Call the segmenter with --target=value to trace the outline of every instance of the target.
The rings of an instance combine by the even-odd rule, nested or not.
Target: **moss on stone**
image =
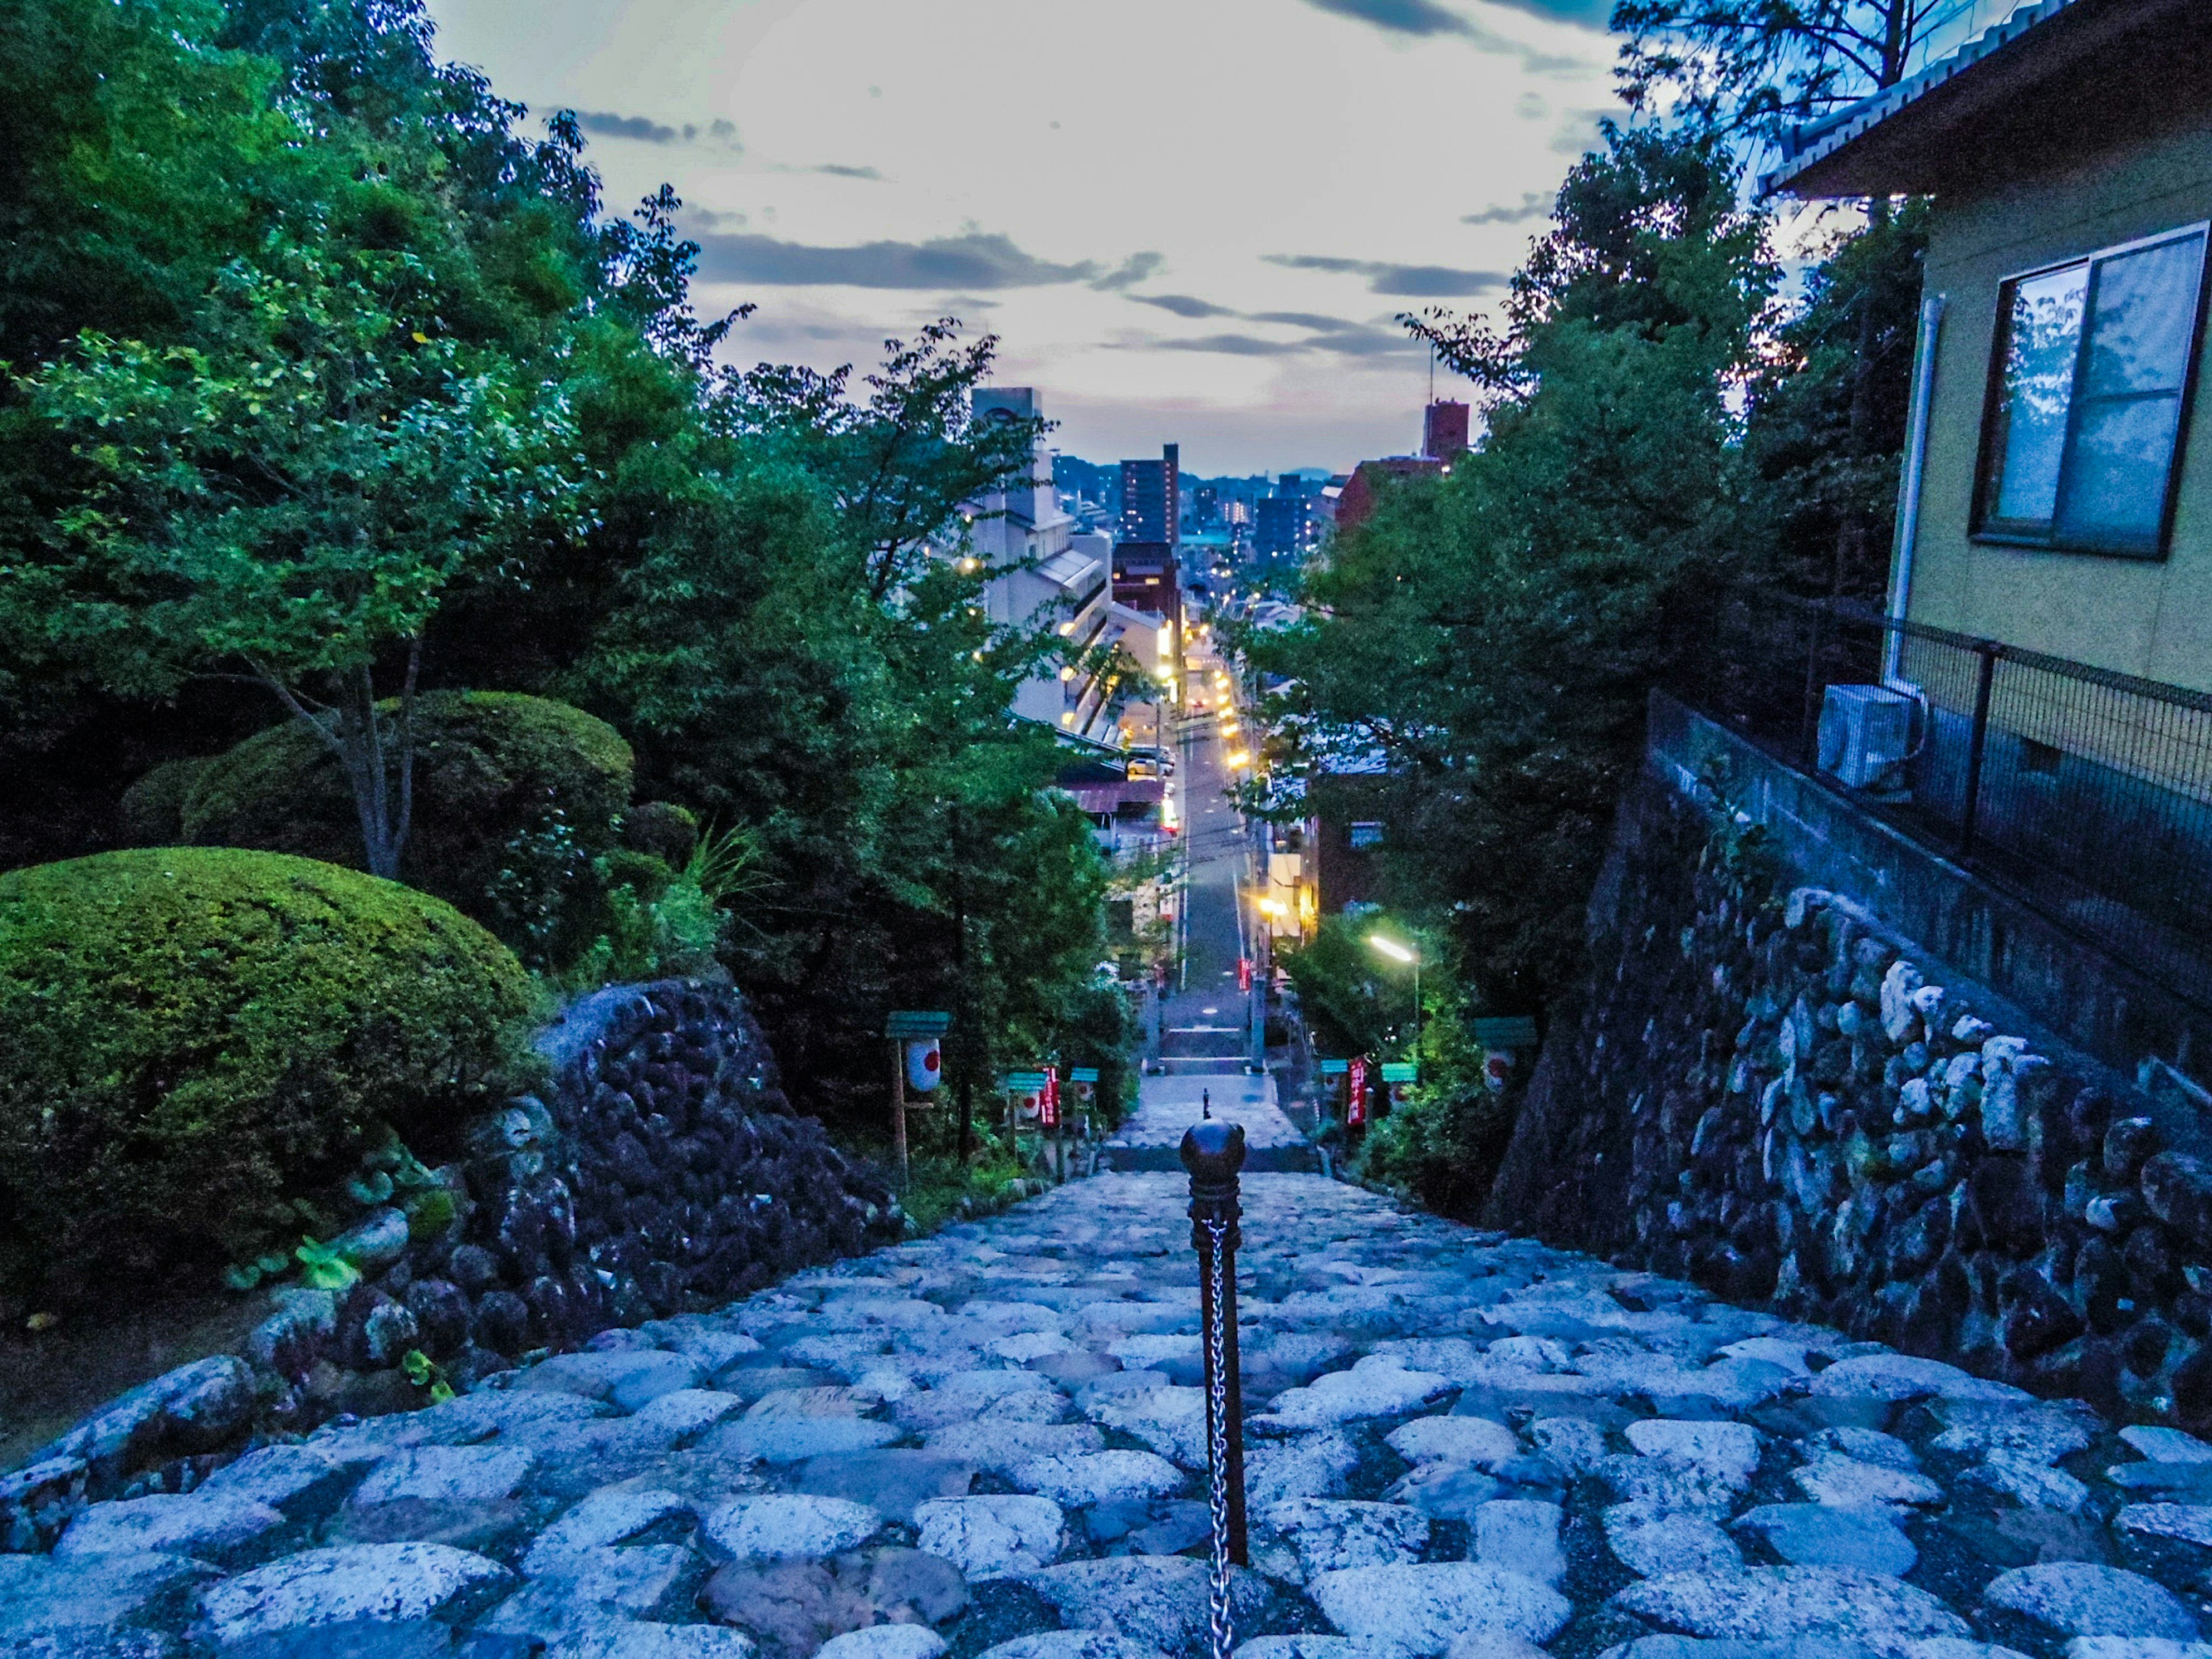
[[[516,959],[486,931],[441,901],[400,885],[303,858],[236,849],[170,848],[112,853],[0,874],[0,1276],[13,1291],[58,1301],[179,1282],[204,1286],[222,1266],[305,1231],[295,1201],[330,1188],[387,1124],[412,1143],[434,1150],[466,1111],[506,1085],[532,991]]]
[[[490,896],[507,845],[557,807],[576,843],[588,856],[611,846],[631,787],[635,759],[628,744],[608,724],[568,704],[518,694],[441,691],[416,699],[413,830],[401,866],[404,880],[489,923],[497,918]],[[350,783],[328,747],[296,720],[258,733],[206,763],[185,796],[181,817],[182,838],[190,843],[287,852],[356,868],[363,863],[362,838]],[[398,704],[387,702],[380,712],[396,720]]]

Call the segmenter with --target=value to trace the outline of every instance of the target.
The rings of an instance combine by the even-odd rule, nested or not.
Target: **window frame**
[[[2106,557],[2140,562],[2161,562],[2170,556],[2172,528],[2205,345],[2208,301],[2212,299],[2212,220],[2201,220],[2005,274],[1996,283],[1996,303],[1986,356],[1985,388],[1978,453],[1971,486],[1969,539],[1979,544],[2080,556]],[[2056,502],[2051,531],[2042,533],[1991,523],[1990,509],[2003,458],[1996,441],[2005,401],[2005,372],[2012,319],[2007,296],[2022,283],[2078,266],[2087,268],[2082,326],[2075,352],[2059,464],[2058,489],[2062,501],[2080,415],[2079,392],[2090,346],[2100,264],[2107,260],[2191,236],[2203,237],[2187,352],[2179,389],[2173,447],[2165,471],[2158,527],[2153,546],[2146,550],[2100,546],[2067,538],[2058,529]]]

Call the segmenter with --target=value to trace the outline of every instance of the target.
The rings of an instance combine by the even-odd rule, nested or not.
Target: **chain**
[[[1210,1659],[1230,1659],[1233,1640],[1231,1605],[1231,1580],[1228,1510],[1229,1436],[1225,1348],[1224,1274],[1226,1223],[1210,1218],[1202,1223],[1208,1238],[1206,1269],[1209,1283],[1211,1315],[1206,1333],[1208,1392],[1206,1403],[1212,1539],[1212,1581],[1210,1588]]]

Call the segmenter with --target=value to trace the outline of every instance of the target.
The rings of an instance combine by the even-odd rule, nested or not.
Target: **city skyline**
[[[724,354],[732,361],[872,365],[884,340],[947,313],[1002,341],[994,381],[1045,389],[1062,450],[1111,461],[1180,442],[1194,477],[1327,467],[1419,448],[1429,360],[1394,319],[1400,312],[1493,304],[1611,100],[1604,0],[1220,0],[1204,9],[1129,0],[1107,14],[1048,0],[432,0],[441,55],[479,68],[533,115],[575,109],[616,213],[668,182],[685,202],[678,222],[702,246],[696,294],[702,313],[757,303]]]

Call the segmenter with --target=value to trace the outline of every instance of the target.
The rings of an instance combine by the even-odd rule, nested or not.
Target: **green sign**
[[[952,1018],[949,1012],[902,1010],[888,1013],[884,1036],[894,1039],[916,1039],[941,1038],[948,1030]]]
[[[1067,1076],[1072,1083],[1096,1085],[1099,1080],[1099,1070],[1094,1067],[1077,1067],[1072,1069]]]
[[[1471,1022],[1474,1042],[1486,1050],[1520,1050],[1534,1047],[1538,1040],[1535,1025],[1532,1016],[1478,1018]]]
[[[1018,1093],[1040,1093],[1047,1087],[1048,1079],[1043,1072],[1018,1072],[1006,1074],[1005,1086],[1010,1091]]]
[[[1318,1064],[1319,1074],[1324,1076],[1340,1076],[1347,1074],[1350,1063],[1346,1059],[1321,1059]]]
[[[1418,1081],[1418,1064],[1414,1062],[1385,1062],[1381,1068],[1382,1081],[1387,1084],[1408,1084]]]

